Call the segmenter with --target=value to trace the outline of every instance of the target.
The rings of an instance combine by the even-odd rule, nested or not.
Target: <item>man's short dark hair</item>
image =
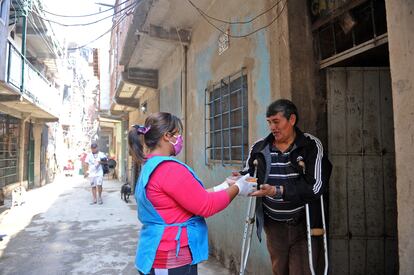
[[[286,119],[290,119],[290,117],[293,113],[296,117],[296,120],[295,125],[298,123],[299,119],[297,108],[292,101],[285,99],[280,99],[273,102],[268,106],[266,114],[266,118],[277,114],[278,113],[282,113],[282,114]]]
[[[96,143],[92,143],[91,145],[91,149],[92,147],[93,149],[98,147],[98,144]]]

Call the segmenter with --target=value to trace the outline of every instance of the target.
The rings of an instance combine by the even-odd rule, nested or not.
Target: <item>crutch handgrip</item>
[[[325,232],[326,231],[322,228],[314,228],[312,229],[311,230],[311,236],[323,236]]]

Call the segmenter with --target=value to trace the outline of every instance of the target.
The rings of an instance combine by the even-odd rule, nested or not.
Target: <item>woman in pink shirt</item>
[[[247,175],[239,179],[231,186],[226,182],[206,190],[192,169],[185,164],[172,157],[178,155],[182,148],[182,124],[179,118],[169,113],[156,113],[150,115],[143,126],[134,125],[128,134],[129,149],[133,159],[138,165],[142,165],[141,173],[135,189],[135,196],[138,207],[138,217],[143,225],[140,236],[135,265],[140,274],[197,274],[197,263],[208,259],[208,251],[207,228],[204,218],[211,216],[225,209],[238,194],[246,196],[255,190],[256,186],[246,180]]]

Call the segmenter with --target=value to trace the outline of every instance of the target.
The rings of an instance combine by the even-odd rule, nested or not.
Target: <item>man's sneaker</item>
[[[102,199],[98,199],[98,204],[103,204],[103,203]]]
[[[96,201],[92,201],[91,203],[90,201],[90,205],[93,205],[97,203]]]

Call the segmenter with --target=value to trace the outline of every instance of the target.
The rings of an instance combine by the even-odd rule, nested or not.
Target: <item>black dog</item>
[[[131,194],[131,185],[130,187],[129,183],[126,183],[122,185],[121,190],[121,199],[123,199],[127,204],[129,201],[129,197]]]

